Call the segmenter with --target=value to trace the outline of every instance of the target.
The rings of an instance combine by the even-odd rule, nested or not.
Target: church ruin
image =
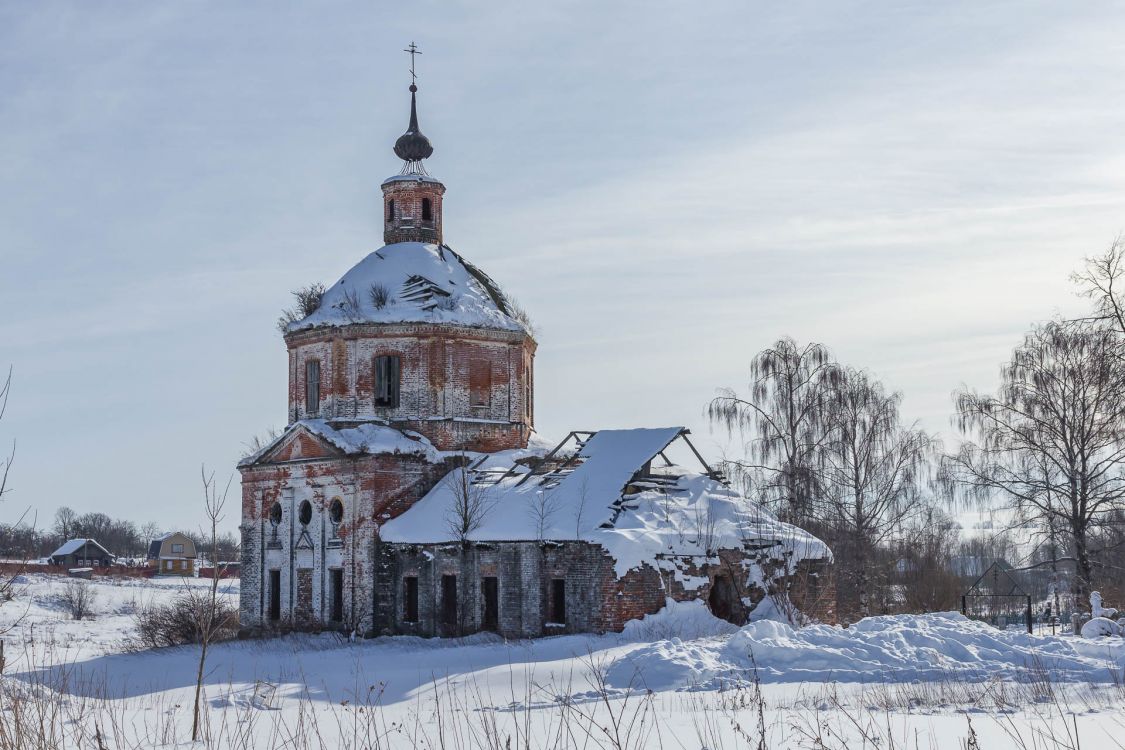
[[[412,83],[409,128],[393,147],[404,169],[382,183],[385,245],[359,262],[323,294],[316,309],[283,330],[289,359],[288,426],[280,436],[242,461],[242,575],[240,619],[243,632],[331,628],[366,634],[459,635],[488,629],[510,637],[619,630],[627,621],[661,609],[667,598],[704,600],[717,615],[738,623],[767,595],[776,594],[811,615],[831,620],[834,596],[827,548],[810,534],[778,521],[729,487],[695,449],[683,427],[571,432],[559,445],[545,445],[534,433],[534,335],[493,280],[446,244],[441,220],[445,186],[422,166],[434,149],[418,125],[416,86]],[[675,448],[691,459],[686,466],[670,459]]]

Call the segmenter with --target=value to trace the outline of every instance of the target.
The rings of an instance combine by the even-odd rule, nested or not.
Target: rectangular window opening
[[[404,584],[404,594],[403,617],[404,621],[410,623],[418,622],[418,579],[414,576],[409,576],[403,578]]]
[[[443,575],[441,582],[441,621],[442,625],[455,626],[457,623],[457,575]]]
[[[315,414],[319,412],[320,392],[320,361],[314,359],[306,361],[305,383],[306,397],[306,412],[310,414]]]
[[[493,631],[499,630],[498,581],[497,576],[482,577],[481,583],[483,608],[482,617],[482,629]]]
[[[470,360],[469,387],[470,405],[474,407],[489,407],[491,402],[492,376],[491,361],[483,358],[475,358]]]
[[[550,589],[550,611],[549,622],[553,624],[566,624],[566,602],[565,579],[552,579]]]
[[[280,620],[281,614],[281,570],[269,570],[269,607],[268,614],[269,620],[274,621]]]
[[[335,622],[343,622],[343,569],[330,569],[329,573],[330,577],[330,619]]]
[[[395,408],[399,407],[400,379],[401,370],[399,357],[395,355],[383,355],[375,357],[374,363],[374,403],[375,407]]]

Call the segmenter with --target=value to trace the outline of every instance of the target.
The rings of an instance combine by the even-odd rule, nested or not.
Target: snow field
[[[379,638],[351,643],[332,633],[220,644],[209,659],[204,691],[208,748],[505,747],[648,747],[693,748],[755,747],[763,729],[769,747],[960,747],[968,739],[971,722],[981,747],[1076,747],[1070,736],[1077,730],[1085,747],[1111,747],[1121,731],[1125,647],[1120,639],[1089,640],[1002,632],[951,614],[867,618],[847,629],[815,625],[798,630],[776,619],[761,619],[740,629],[710,616],[701,603],[676,604],[627,626],[623,633],[508,642],[485,634],[462,639]],[[0,687],[0,748],[18,717],[51,705],[57,718],[42,730],[50,741],[26,747],[97,747],[93,733],[100,732],[107,748],[188,747],[196,647],[130,653],[123,650],[137,606],[174,597],[184,585],[207,585],[207,580],[141,579],[90,583],[97,595],[94,621],[68,621],[57,600],[66,579],[30,575],[20,597],[0,608],[0,630],[26,610],[22,623],[4,635],[10,660]],[[225,596],[237,597],[237,580],[221,582]]]

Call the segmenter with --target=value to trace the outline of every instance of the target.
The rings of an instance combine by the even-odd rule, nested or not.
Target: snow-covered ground
[[[711,617],[701,604],[681,604],[628,626],[622,634],[559,637],[509,643],[487,634],[453,640],[382,638],[352,643],[332,633],[220,644],[209,655],[204,692],[206,739],[199,747],[454,747],[577,747],[756,748],[763,728],[767,747],[963,747],[973,731],[981,747],[1078,747],[1121,747],[1113,738],[1125,735],[1124,641],[1002,632],[953,614],[867,618],[847,629],[816,625],[798,630],[769,617],[740,629]],[[187,747],[198,647],[129,651],[134,612],[145,603],[170,600],[185,586],[207,586],[208,580],[147,580],[95,581],[94,620],[69,621],[60,602],[66,579],[30,575],[19,598],[0,607],[0,630],[22,615],[21,622],[5,634],[7,665],[0,695],[0,748],[18,713],[25,722],[32,707],[53,706],[47,726],[50,747],[97,747],[96,734],[106,747]],[[221,581],[224,596],[237,598],[238,581]]]

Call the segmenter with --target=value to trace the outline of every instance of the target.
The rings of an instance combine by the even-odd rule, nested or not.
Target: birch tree
[[[462,544],[466,543],[470,535],[482,526],[492,504],[489,500],[485,487],[474,483],[468,457],[462,456],[461,467],[453,471],[449,476],[450,503],[446,510],[445,521],[450,534]]]
[[[730,389],[723,389],[706,409],[711,423],[723,426],[729,435],[738,435],[744,442],[744,458],[724,461],[723,469],[744,486],[751,486],[762,503],[775,509],[783,519],[799,524],[806,523],[814,516],[819,487],[817,466],[828,434],[825,409],[829,393],[839,381],[840,369],[825,346],[813,342],[802,347],[790,338],[784,336],[751,360],[749,390],[745,397]]]
[[[922,489],[936,451],[936,439],[914,426],[903,426],[900,416],[901,393],[887,393],[881,383],[872,379],[867,373],[849,368],[830,392],[826,415],[829,436],[821,453],[826,519],[835,531],[838,541],[846,540],[851,549],[851,560],[840,560],[841,573],[854,580],[858,601],[858,613],[862,616],[870,615],[872,586],[871,566],[876,548],[882,544],[914,514],[924,508]]]
[[[1055,524],[1067,533],[1072,543],[1077,566],[1076,599],[1084,607],[1093,573],[1090,543],[1095,532],[1125,506],[1125,481],[1120,466],[1125,453],[1125,377],[1120,336],[1106,326],[1091,321],[1054,321],[1032,329],[1001,371],[1001,386],[995,397],[965,390],[956,394],[957,422],[966,439],[958,453],[947,460],[949,479],[969,497],[984,502],[994,500],[1049,529]]]
[[[1081,295],[1092,300],[1094,306],[1093,313],[1087,320],[1097,321],[1105,324],[1121,335],[1125,336],[1125,292],[1125,237],[1118,236],[1107,251],[1101,255],[1086,258],[1084,270],[1072,274],[1071,279],[1078,287]]]

